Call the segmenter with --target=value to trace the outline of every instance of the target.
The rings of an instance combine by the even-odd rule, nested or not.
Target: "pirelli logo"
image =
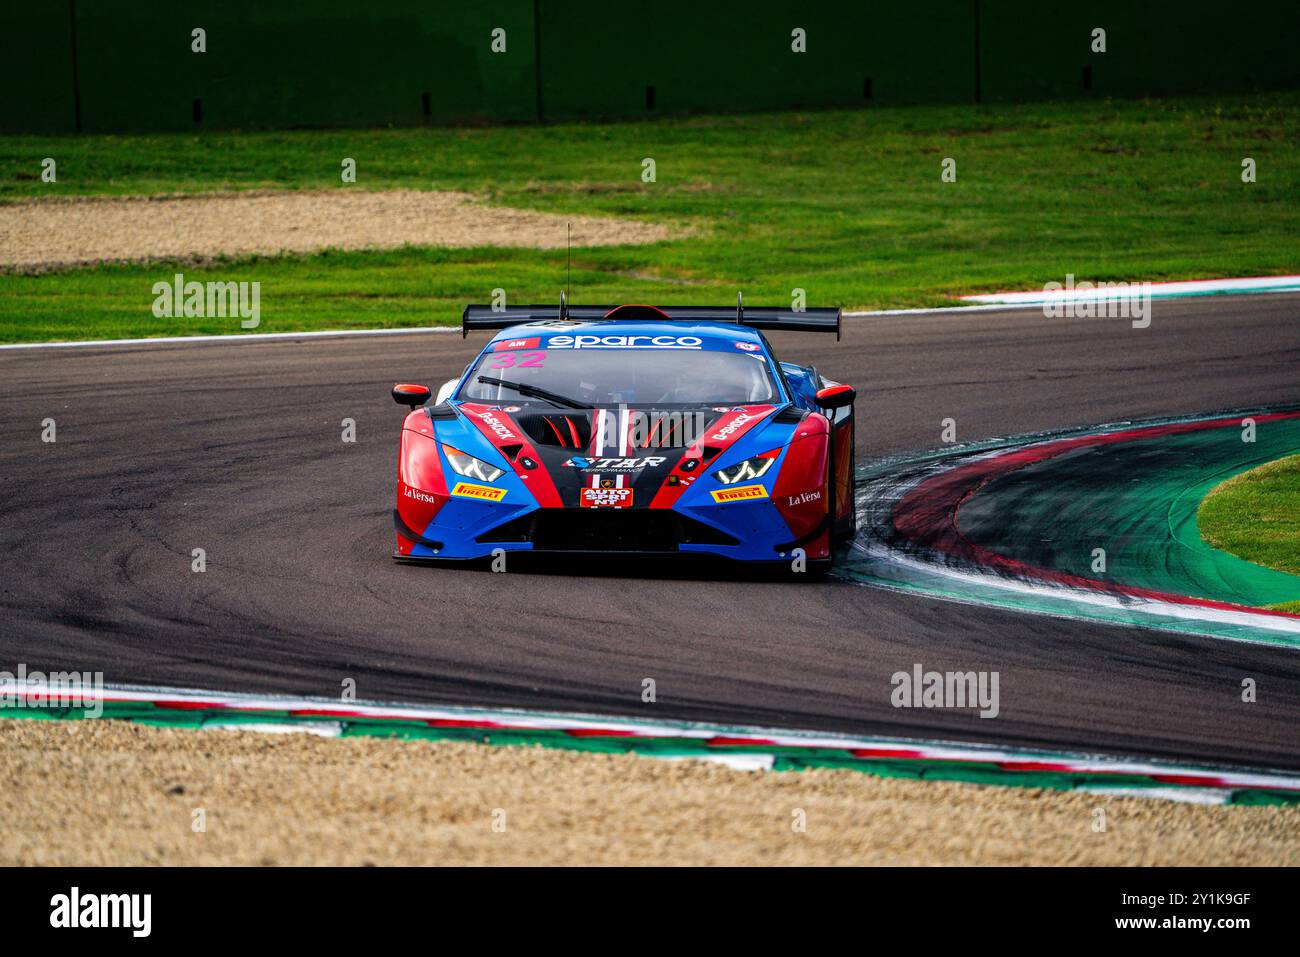
[[[727,488],[715,490],[711,492],[713,499],[719,503],[726,503],[749,500],[767,498],[768,494],[764,486],[760,485],[752,485],[736,488]]]
[[[451,490],[451,496],[464,497],[495,502],[500,500],[506,495],[506,489],[461,482]]]

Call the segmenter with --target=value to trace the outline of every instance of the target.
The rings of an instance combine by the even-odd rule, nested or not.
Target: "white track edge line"
[[[0,350],[71,348],[134,345],[157,345],[199,343],[234,343],[312,338],[332,338],[458,332],[459,326],[447,326],[344,330],[322,330],[291,332],[205,335],[102,340],[88,340],[6,344],[0,345]]]
[[[1278,276],[1130,283],[1124,288],[1063,288],[1050,291],[1045,290],[968,295],[960,298],[972,302],[994,304],[1014,303],[1021,304],[1104,302],[1130,298],[1134,288],[1148,287],[1152,299],[1174,298],[1204,295],[1226,294],[1282,293],[1300,290],[1300,275],[1282,275]]]
[[[97,347],[133,345],[159,345],[185,343],[226,343],[314,338],[334,338],[452,332],[459,331],[457,326],[436,326],[350,330],[323,330],[294,332],[183,336],[0,344],[0,351],[9,350]],[[842,312],[844,318],[864,318],[952,313],[999,312],[1041,308],[1044,304],[1043,299],[1029,302],[1017,301],[990,303],[975,303],[959,306],[915,308]],[[1300,292],[1300,285],[1275,288],[1246,289],[1224,289],[1214,294],[1232,295]],[[1157,293],[1152,298],[1179,298],[1193,294],[1171,293],[1162,297]]]

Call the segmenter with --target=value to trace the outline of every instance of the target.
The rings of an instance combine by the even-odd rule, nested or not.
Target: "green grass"
[[[1206,542],[1247,561],[1287,573],[1300,575],[1300,454],[1272,462],[1235,476],[1213,489],[1200,505],[1197,517],[1198,527]],[[1280,610],[1300,612],[1300,601],[1271,606]]]
[[[796,286],[807,290],[809,304],[867,308],[949,304],[960,293],[1038,287],[1069,272],[1090,280],[1149,280],[1300,272],[1300,93],[1231,98],[880,109],[672,119],[633,123],[431,129],[74,137],[0,137],[0,202],[31,196],[170,193],[261,188],[468,189],[501,204],[562,213],[603,214],[694,226],[694,236],[647,246],[576,249],[573,267],[573,301],[731,302],[740,287],[750,303],[784,303]],[[500,285],[514,302],[555,300],[565,274],[564,252],[488,249],[449,251],[413,248],[385,252],[249,258],[184,269],[188,279],[262,280],[262,331],[416,325],[455,321],[466,301],[483,301]],[[38,275],[0,274],[0,342],[237,331],[237,321],[159,320],[150,315],[151,285],[174,271],[166,264],[97,267]],[[358,160],[358,184],[339,185],[341,158]],[[58,159],[58,184],[39,182],[40,160]],[[1258,163],[1258,183],[1241,183],[1241,160],[1248,155]],[[942,158],[957,159],[957,183],[940,182]],[[656,159],[657,183],[641,183],[641,159]]]

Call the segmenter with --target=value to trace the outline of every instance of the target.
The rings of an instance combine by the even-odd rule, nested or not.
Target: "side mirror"
[[[392,390],[392,396],[395,402],[408,406],[413,409],[426,403],[431,397],[431,390],[426,386],[418,384],[395,384]]]
[[[816,400],[819,406],[833,410],[847,407],[855,401],[856,392],[852,386],[840,384],[826,387],[816,392]]]

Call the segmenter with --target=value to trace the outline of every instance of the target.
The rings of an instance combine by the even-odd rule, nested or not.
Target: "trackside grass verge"
[[[457,189],[494,204],[563,214],[616,216],[690,230],[692,235],[647,245],[574,249],[571,296],[575,301],[730,302],[741,288],[750,302],[788,303],[795,288],[806,290],[808,304],[868,308],[946,305],[961,293],[1039,288],[1049,280],[1158,280],[1300,272],[1300,93],[1241,97],[954,107],[893,108],[522,127],[0,138],[0,200],[95,195],[151,195],[259,189]],[[331,252],[196,262],[118,265],[27,275],[0,272],[0,342],[239,332],[238,319],[155,318],[150,310],[152,284],[183,270],[187,279],[262,282],[262,332],[451,323],[466,301],[486,301],[497,287],[513,302],[554,300],[566,274],[564,249],[437,249],[415,247],[378,252]],[[343,158],[357,160],[357,183],[339,181]],[[39,179],[45,156],[58,160],[56,183]],[[956,182],[941,181],[943,159],[956,161]],[[1256,163],[1257,182],[1242,183],[1242,161]],[[645,159],[655,160],[655,182],[642,179]]]
[[[1300,576],[1300,455],[1294,455],[1256,468],[1227,480],[1209,493],[1199,507],[1197,521],[1203,538],[1210,544],[1245,560],[1280,571]],[[1300,612],[1300,601],[1271,606],[1279,610]]]

